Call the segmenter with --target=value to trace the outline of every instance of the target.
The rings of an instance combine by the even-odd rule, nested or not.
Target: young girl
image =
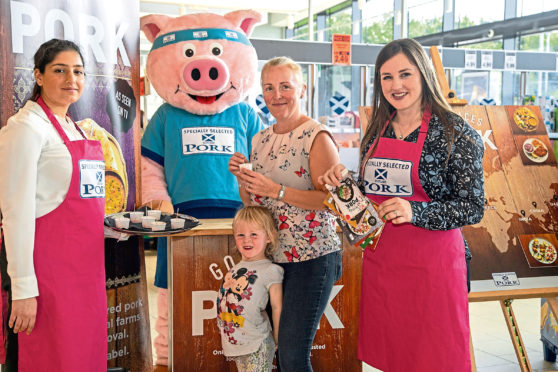
[[[233,221],[233,232],[236,245],[243,259],[227,273],[220,288],[217,304],[217,322],[220,330],[224,355],[234,360],[239,372],[255,371],[271,371],[278,337],[278,331],[282,302],[283,268],[271,262],[270,258],[276,248],[277,230],[273,217],[265,207],[257,206],[248,206],[238,211]],[[274,327],[273,334],[265,309],[270,299]]]

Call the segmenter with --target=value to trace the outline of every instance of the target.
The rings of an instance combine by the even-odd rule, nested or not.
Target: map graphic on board
[[[483,162],[485,182],[485,216],[479,224],[465,227],[462,230],[473,255],[471,263],[471,277],[472,281],[493,280],[493,273],[515,272],[521,283],[521,278],[552,277],[544,280],[555,284],[558,273],[558,260],[556,254],[558,247],[558,169],[555,156],[539,108],[534,106],[467,106],[453,108],[482,136],[485,147]]]

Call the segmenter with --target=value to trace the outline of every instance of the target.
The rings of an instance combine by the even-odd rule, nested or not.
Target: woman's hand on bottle
[[[341,185],[339,181],[343,178],[342,173],[345,168],[345,166],[339,163],[333,166],[329,169],[321,176],[318,178],[318,182],[323,185],[327,185],[339,187]]]
[[[21,299],[12,301],[11,313],[8,324],[10,328],[13,328],[13,333],[25,332],[28,334],[30,334],[34,328],[36,318],[37,310],[37,302],[36,297],[31,297],[33,298]]]

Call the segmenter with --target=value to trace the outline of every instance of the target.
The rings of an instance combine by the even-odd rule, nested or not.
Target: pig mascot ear
[[[147,15],[140,18],[140,28],[144,33],[149,41],[152,43],[160,33],[163,26],[173,19],[173,18],[163,15],[158,15]]]
[[[231,12],[223,16],[237,27],[241,28],[245,33],[248,37],[251,34],[255,25],[261,21],[261,15],[257,12],[250,10],[241,10],[237,11]]]

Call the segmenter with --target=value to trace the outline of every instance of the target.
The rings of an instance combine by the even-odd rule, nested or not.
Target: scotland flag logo
[[[98,183],[101,183],[103,180],[103,172],[99,171],[100,172],[96,172],[96,179]]]
[[[383,183],[387,182],[387,169],[383,169],[379,168],[377,169],[375,169],[374,174],[375,182],[378,182]]]
[[[341,115],[349,109],[349,100],[346,96],[337,95],[332,97],[329,100],[329,105],[331,109],[335,114],[340,115]]]
[[[215,135],[213,134],[202,134],[202,141],[204,144],[213,143],[215,142]]]

